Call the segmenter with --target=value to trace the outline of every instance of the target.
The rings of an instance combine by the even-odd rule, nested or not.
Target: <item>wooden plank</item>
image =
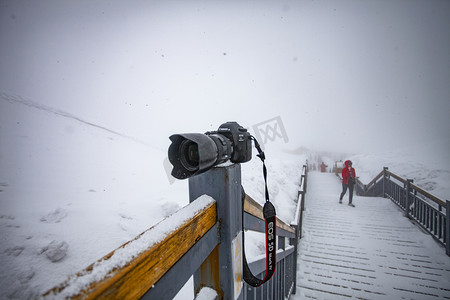
[[[262,206],[248,195],[246,193],[245,198],[244,207],[244,211],[262,220],[264,220],[264,218],[262,210]],[[295,229],[286,224],[286,223],[277,217],[277,227],[281,228],[285,230],[294,234],[295,234]]]
[[[74,299],[111,299],[112,297],[116,299],[139,299],[204,235],[213,227],[217,220],[216,203],[214,202],[209,205],[191,219],[185,223],[159,243],[155,245],[143,252],[136,258],[123,267],[112,271],[108,274],[100,281],[94,283],[74,297]],[[69,284],[66,282],[43,295],[45,296],[54,296],[63,291]],[[92,271],[94,263],[83,271],[77,274],[79,277]],[[114,255],[115,250],[99,261],[106,260]],[[118,248],[123,248],[129,242]]]
[[[220,274],[219,253],[219,246],[218,244],[205,261],[201,264],[200,268],[199,276],[199,280],[207,287],[213,288],[219,295],[219,299],[223,299],[224,293],[220,286],[220,280],[219,276]],[[198,288],[200,289],[195,290],[195,294],[197,295],[202,287]]]

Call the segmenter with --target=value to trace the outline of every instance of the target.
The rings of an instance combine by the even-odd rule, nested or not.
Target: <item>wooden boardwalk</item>
[[[446,256],[445,249],[403,215],[400,209],[390,200],[383,198],[354,197],[355,208],[349,207],[347,194],[342,205],[337,202],[341,188],[339,180],[332,174],[310,172],[308,178],[308,191],[303,223],[303,237],[300,243],[297,282],[297,294],[291,299],[450,299],[450,257]]]

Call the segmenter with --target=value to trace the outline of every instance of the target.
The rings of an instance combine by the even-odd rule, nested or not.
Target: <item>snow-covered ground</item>
[[[0,124],[0,239],[0,297],[27,299],[41,294],[170,215],[188,203],[187,181],[169,181],[164,163],[166,153],[163,146],[159,149],[76,117],[68,113],[17,97],[2,94],[0,101],[2,116]],[[386,166],[399,175],[414,176],[419,166],[423,167],[421,175],[436,174],[425,179],[434,182],[433,188],[446,200],[450,197],[447,187],[449,168],[443,164],[440,168],[430,162],[445,161],[446,156],[428,155],[424,158],[421,152],[409,152],[386,155],[356,155],[351,157],[360,176],[367,176],[367,180]],[[292,220],[301,168],[307,159],[313,160],[319,157],[312,152],[299,154],[268,153],[269,189],[279,217],[288,222]],[[262,203],[264,187],[260,160],[256,157],[250,162],[242,165],[244,187],[250,196]],[[264,246],[263,240],[255,238],[255,243],[247,243],[248,257],[259,254]],[[427,161],[427,168],[415,162]]]

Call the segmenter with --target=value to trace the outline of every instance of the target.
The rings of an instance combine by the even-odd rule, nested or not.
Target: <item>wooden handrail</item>
[[[216,202],[212,202],[194,216],[185,222],[174,231],[166,235],[159,243],[152,245],[121,267],[115,267],[100,278],[95,280],[80,290],[73,293],[67,291],[77,280],[83,281],[83,277],[92,275],[97,264],[108,261],[119,251],[153,230],[157,230],[159,223],[142,233],[134,239],[126,243],[68,279],[64,282],[43,294],[43,298],[63,297],[69,297],[73,299],[109,299],[113,294],[115,298],[126,299],[139,299],[182,257],[193,245],[213,227],[217,220],[217,209]],[[264,221],[262,206],[246,194],[244,205],[244,211]],[[277,227],[278,227],[294,234],[296,230],[277,217]]]
[[[387,170],[386,169],[386,173],[397,180],[403,183],[406,183],[406,180],[395,174]]]
[[[217,219],[216,202],[208,203],[208,205],[184,223],[174,231],[166,235],[163,240],[156,244],[151,246],[120,268],[115,268],[110,271],[101,279],[91,284],[76,294],[68,296],[75,299],[110,299],[112,295],[117,299],[138,299],[144,295],[195,243],[213,227]],[[150,233],[154,230],[158,230],[159,223],[146,231],[131,241],[126,243],[74,276],[79,278],[91,274],[96,264],[110,259],[118,251],[134,241],[139,239],[142,235]],[[45,293],[42,297],[64,296],[64,291],[75,279],[70,277],[67,281]]]
[[[374,179],[366,185],[364,186],[369,187],[373,184],[382,176],[383,176],[384,172],[385,171],[381,171],[378,175],[376,175]]]
[[[244,207],[244,211],[250,214],[259,219],[264,220],[263,212],[262,209],[263,209],[261,205],[248,195],[246,193],[245,198]],[[294,234],[295,234],[295,229],[288,225],[283,221],[277,217],[277,222],[276,220],[277,227],[278,227]]]
[[[416,185],[415,185],[411,183],[411,187],[415,189],[428,198],[435,202],[439,205],[444,206],[446,205],[446,203],[437,197],[424,190]],[[387,171],[388,174],[398,180],[403,183],[406,183],[406,180],[396,175],[389,171]]]
[[[415,189],[428,198],[429,198],[438,204],[445,207],[446,206],[446,202],[429,193],[417,186],[413,184],[411,184],[411,187]]]
[[[411,183],[410,186],[414,189],[421,193],[421,194],[425,196],[439,205],[444,206],[446,206],[446,203],[437,197],[424,190],[416,185],[415,185]],[[402,178],[399,176],[393,173],[388,170],[386,170],[386,174],[404,184],[408,181],[407,180]],[[383,169],[369,184],[365,185],[365,189],[369,188],[372,185],[381,177],[382,177],[384,173]],[[360,180],[361,184],[363,183]]]

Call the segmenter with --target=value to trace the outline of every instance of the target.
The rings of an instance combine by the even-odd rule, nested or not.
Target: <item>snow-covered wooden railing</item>
[[[278,249],[276,254],[277,262],[276,271],[272,279],[260,288],[255,288],[244,283],[244,295],[243,299],[288,299],[293,293],[295,288],[296,270],[296,265],[294,262],[297,256],[296,247],[298,240],[295,229],[277,217],[277,228],[276,232],[278,239],[277,245]],[[245,230],[250,230],[265,233],[265,220],[263,216],[262,206],[246,194],[244,206],[244,220]],[[249,266],[253,273],[258,277],[263,277],[266,270],[266,256],[262,255],[255,260],[249,261]],[[286,246],[285,238],[289,238],[290,243]]]
[[[296,211],[293,221],[291,222],[291,226],[295,227],[297,225],[302,223],[301,219],[302,217],[302,213],[304,210],[305,202],[304,204],[307,187],[307,175],[308,169],[307,164],[303,165],[300,183],[299,186],[298,195],[298,199]],[[300,239],[301,237],[301,227],[297,229],[300,231]]]
[[[413,179],[404,179],[397,175],[391,172],[385,167],[369,184],[365,185],[358,178],[356,184],[356,194],[363,196],[378,196],[390,198],[395,203],[404,211],[406,216],[414,221],[426,231],[432,235],[438,242],[445,246],[447,255],[450,256],[450,201],[444,201],[413,184]]]
[[[278,248],[277,253],[277,268],[273,278],[262,287],[254,289],[242,281],[242,241],[243,227],[242,216],[244,215],[245,229],[264,232],[265,227],[261,205],[245,194],[244,214],[242,214],[242,193],[240,173],[240,164],[216,168],[189,179],[190,204],[107,255],[44,294],[41,298],[106,299],[172,299],[193,274],[195,295],[208,295],[207,299],[288,298],[295,292],[297,247],[301,217],[296,216],[296,223],[289,225],[277,217]],[[249,262],[250,269],[258,276],[265,275],[265,256]],[[304,197],[306,190],[306,166],[304,166],[299,195],[299,207],[303,207]],[[284,244],[287,237],[290,245]]]
[[[148,293],[153,295],[155,300],[159,294],[162,298],[175,296],[177,292],[189,278],[195,270],[195,265],[190,275],[184,275],[185,279],[182,283],[179,279],[179,272],[173,271],[173,267],[188,253],[196,250],[195,246],[201,238],[206,238],[212,246],[208,247],[213,249],[218,242],[216,220],[217,222],[216,201],[205,195],[190,204],[107,255],[43,295],[44,298],[54,298],[63,299],[67,298],[80,299],[139,299]],[[158,286],[164,275],[170,283],[171,289],[158,290]],[[200,263],[208,256],[202,258]]]
[[[305,165],[303,165],[300,184],[299,186],[297,206],[295,215],[293,220],[290,225],[295,229],[296,238],[294,242],[295,252],[298,253],[298,240],[302,238],[303,212],[305,208],[305,203],[307,188],[308,160]],[[295,294],[297,285],[296,286],[297,281],[295,276],[294,281],[293,290],[293,294]],[[296,254],[294,263],[295,273],[297,273],[297,256]]]

